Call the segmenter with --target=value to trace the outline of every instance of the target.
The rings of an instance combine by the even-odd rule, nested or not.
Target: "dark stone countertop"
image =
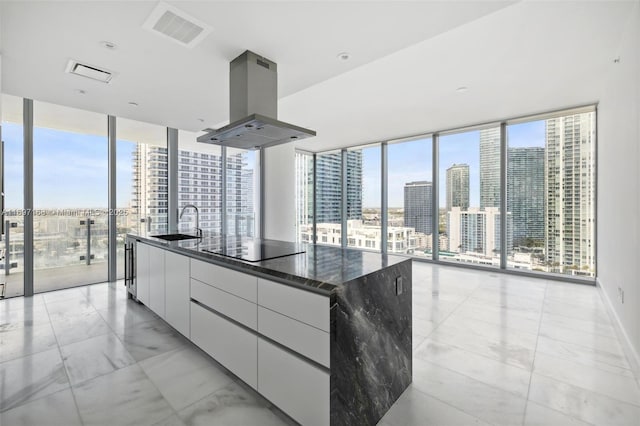
[[[169,242],[146,234],[128,233],[127,238],[132,238],[170,251],[229,268],[325,295],[329,295],[346,283],[397,264],[411,260],[403,257],[336,247],[302,243],[298,244],[275,240],[241,239],[254,244],[265,243],[269,245],[294,247],[305,252],[267,260],[251,262],[208,252],[207,250],[216,251],[216,247],[220,247],[220,236],[206,235],[200,240],[196,239]]]

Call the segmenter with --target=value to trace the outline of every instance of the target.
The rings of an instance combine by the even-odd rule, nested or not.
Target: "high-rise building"
[[[545,174],[544,161],[545,149],[541,147],[508,148],[507,187],[507,211],[511,213],[513,220],[513,242],[515,246],[533,244],[541,247],[544,240],[544,217],[545,195],[544,190]]]
[[[480,131],[480,160],[479,164],[480,174],[480,208],[493,207],[500,207],[500,127],[493,127],[495,128],[485,129]]]
[[[178,154],[178,208],[182,209],[186,204],[194,204],[199,208],[200,229],[211,232],[221,233],[221,204],[222,200],[221,181],[221,155],[182,150]],[[168,232],[168,189],[167,168],[168,164],[166,148],[139,143],[133,154],[133,186],[132,209],[140,219],[145,221],[140,224],[153,232]],[[251,235],[254,226],[253,197],[253,170],[248,167],[246,153],[227,155],[227,202],[228,232]],[[191,232],[195,226],[195,211],[188,209],[180,220],[178,226],[180,232]]]
[[[300,241],[308,242],[312,241],[313,235],[307,231],[312,229],[314,213],[313,195],[314,181],[313,167],[314,167],[313,155],[300,152],[296,152],[295,156],[296,178],[295,186],[296,196],[296,211],[297,237]]]
[[[463,210],[469,209],[469,166],[466,164],[454,164],[446,170],[446,191],[447,195],[446,204],[447,211],[451,211],[452,207],[459,207]]]
[[[341,223],[342,175],[341,160],[342,154],[338,152],[316,156],[316,204],[317,223]],[[347,220],[362,219],[362,150],[348,150],[347,155]]]
[[[472,207],[464,211],[459,207],[453,207],[451,211],[447,212],[447,233],[449,240],[449,251],[460,253],[475,253],[483,255],[487,257],[498,257],[501,249],[500,240],[500,224],[501,216],[498,208],[492,207],[488,207],[482,210],[476,207]],[[510,214],[507,214],[507,250],[511,249],[513,222]]]
[[[545,251],[546,259],[552,271],[566,273],[574,270],[586,275],[594,275],[595,255],[595,154],[594,146],[595,136],[595,113],[591,112],[560,117],[546,120],[546,159],[545,166],[547,203],[546,208]]]
[[[167,149],[162,147],[138,144],[136,150],[132,152],[132,169],[133,173],[132,180],[132,209],[138,222],[138,229],[146,229],[154,233],[168,232],[168,170]]]
[[[432,234],[433,224],[433,212],[432,208],[433,192],[432,182],[424,181],[407,182],[404,187],[404,226],[414,228],[416,232],[427,234]]]

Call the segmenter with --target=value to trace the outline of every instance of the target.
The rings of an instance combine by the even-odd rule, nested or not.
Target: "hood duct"
[[[198,142],[213,144],[248,150],[263,148],[311,137],[316,135],[315,131],[307,129],[277,120],[277,64],[267,59],[247,50],[230,63],[230,124],[219,129],[211,131],[204,135],[197,138]]]

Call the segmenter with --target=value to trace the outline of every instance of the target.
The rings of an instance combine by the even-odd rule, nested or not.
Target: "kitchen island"
[[[127,239],[135,245],[135,272],[127,282],[134,287],[135,297],[237,376],[295,420],[305,425],[375,425],[412,381],[412,336],[411,259],[328,246],[226,237],[208,237],[178,241],[165,241],[155,237],[128,234]]]

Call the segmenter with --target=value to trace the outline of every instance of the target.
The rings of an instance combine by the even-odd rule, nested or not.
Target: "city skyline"
[[[60,176],[60,180],[39,183],[34,180],[34,201],[43,208],[98,206],[106,205],[107,160],[106,151],[106,136],[87,135],[52,129],[34,128],[34,138],[44,130],[55,140],[61,143],[49,151],[67,165],[66,175]],[[432,181],[431,140],[427,138],[408,142],[389,144],[389,208],[402,208],[404,184],[413,181]],[[470,167],[470,206],[479,206],[479,131],[441,136],[440,151],[440,174],[444,176],[444,171],[454,163],[466,162]],[[22,140],[22,126],[11,122],[3,122],[3,138],[5,142],[5,178],[6,208],[21,208],[23,203]],[[366,148],[362,149],[362,179],[363,183],[362,208],[380,208],[380,149],[376,147]],[[129,195],[126,189],[131,187],[131,175],[128,162],[137,142],[117,139],[117,206],[126,206]],[[510,147],[544,146],[544,120],[510,126],[508,135]],[[98,154],[97,168],[73,169],[69,165],[81,163],[83,159]],[[76,187],[78,195],[66,190],[64,201],[56,197],[45,197],[47,192],[54,194],[57,189],[67,186]],[[446,194],[445,181],[440,177],[440,194]],[[446,197],[440,195],[440,208],[445,207]],[[104,176],[94,176],[96,170],[105,169]],[[104,195],[94,188],[105,187]],[[95,150],[96,146],[104,145],[104,151]],[[250,158],[254,153],[249,151]]]

